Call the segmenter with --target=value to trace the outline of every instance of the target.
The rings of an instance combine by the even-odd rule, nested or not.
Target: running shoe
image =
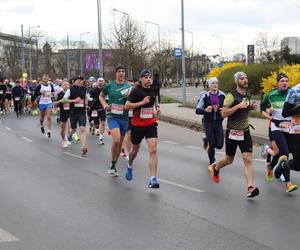
[[[126,154],[124,150],[125,149],[122,149],[120,155],[120,156],[124,158],[128,156]]]
[[[212,181],[216,183],[219,183],[220,181],[219,172],[220,171],[215,169],[216,165],[216,163],[213,163],[211,166],[211,173],[210,173]]]
[[[68,146],[68,142],[67,141],[63,141],[62,143],[62,147],[65,148],[69,147]]]
[[[41,133],[44,134],[45,134],[45,131],[44,126],[41,126]]]
[[[160,186],[158,182],[157,183],[157,178],[155,177],[151,179],[150,180],[150,181],[148,185],[148,187],[154,189],[158,189]]]
[[[72,139],[72,134],[70,132],[67,136],[67,141],[71,143]]]
[[[47,133],[47,136],[50,140],[51,136],[51,132],[49,130]]]
[[[268,169],[265,174],[265,177],[268,182],[271,182],[273,178],[273,171]]]
[[[276,179],[279,179],[283,172],[283,170],[286,166],[287,168],[287,156],[283,155],[281,156],[280,156],[277,163],[274,168],[274,174]]]
[[[131,181],[133,179],[133,175],[132,170],[134,169],[127,167],[127,170],[125,174],[125,177],[127,181]]]
[[[79,143],[80,139],[78,136],[76,132],[72,135],[72,139],[77,143]]]
[[[298,189],[298,186],[290,182],[288,182],[286,186],[286,192],[289,193],[290,193]]]
[[[82,151],[82,156],[86,156],[87,152],[88,152],[88,148],[85,146],[83,147],[81,153]]]
[[[249,186],[248,189],[246,196],[248,198],[252,198],[259,195],[259,191],[258,187]]]
[[[118,177],[118,173],[116,167],[112,167],[111,163],[108,168],[108,172],[107,170],[108,174],[109,174],[114,177]]]
[[[104,145],[104,144],[103,140],[99,138],[97,141],[98,144],[103,145]]]

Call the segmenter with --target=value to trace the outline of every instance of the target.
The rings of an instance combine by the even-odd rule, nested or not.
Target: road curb
[[[167,115],[163,114],[165,115],[159,115],[158,118],[161,121],[168,122],[168,123],[176,125],[198,131],[202,131],[202,124],[199,123],[191,120],[179,118],[171,115]],[[253,143],[262,144],[267,143],[269,142],[269,138],[267,137],[257,135],[252,132],[251,134]]]

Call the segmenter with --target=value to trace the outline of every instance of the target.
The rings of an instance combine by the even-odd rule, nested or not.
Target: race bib
[[[147,119],[152,118],[154,113],[154,107],[150,107],[146,108],[141,108],[140,113],[140,118]]]
[[[128,116],[131,117],[133,117],[133,109],[130,109],[128,112]]]
[[[63,109],[66,110],[70,110],[70,103],[64,103],[63,105]]]
[[[8,94],[11,94],[11,91],[9,90],[8,89],[6,93]]]
[[[91,114],[91,117],[98,117],[98,113],[97,110],[93,110]]]
[[[19,101],[20,99],[20,97],[15,97],[14,99],[15,101]]]
[[[74,107],[80,107],[78,108],[84,107],[84,100],[81,99],[80,102],[74,104]]]
[[[281,122],[279,125],[280,131],[285,132],[289,132],[292,127],[292,123],[290,122]]]
[[[0,94],[3,94],[3,90],[0,90]]]
[[[111,104],[111,113],[116,114],[122,115],[124,111],[124,105],[115,104]]]
[[[244,139],[244,130],[230,130],[229,135],[229,139],[231,139],[237,141],[243,141]]]

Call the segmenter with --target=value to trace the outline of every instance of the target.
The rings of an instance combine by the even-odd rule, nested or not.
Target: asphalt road
[[[124,177],[126,162],[123,158],[118,163],[120,178],[112,178],[105,172],[109,160],[110,138],[106,137],[104,146],[96,145],[96,138],[88,137],[89,151],[87,159],[80,158],[80,145],[73,144],[70,148],[62,150],[58,134],[58,125],[54,126],[52,139],[48,140],[39,133],[38,117],[25,117],[19,120],[12,115],[1,117],[0,130],[1,141],[0,146],[0,250],[20,249],[27,250],[132,249],[282,249],[299,249],[300,243],[299,233],[300,225],[299,211],[300,203],[299,191],[289,195],[285,194],[282,183],[266,183],[264,179],[264,165],[258,155],[259,149],[256,147],[254,159],[256,184],[260,187],[261,195],[254,200],[246,200],[245,195],[246,190],[241,159],[239,154],[232,166],[221,171],[221,182],[217,184],[212,183],[207,174],[207,157],[201,146],[201,133],[160,122],[159,127],[159,175],[161,187],[158,191],[148,189],[148,156],[145,144],[141,147],[141,151],[134,165],[134,178],[132,182],[126,181]],[[296,183],[300,183],[299,173],[292,172],[292,176]],[[222,152],[218,152],[217,157],[222,157]]]

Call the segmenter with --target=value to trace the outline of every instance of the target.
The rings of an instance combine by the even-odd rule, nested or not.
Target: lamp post
[[[40,27],[39,25],[37,26],[29,27],[29,77],[31,82],[32,80],[32,65],[31,52],[32,48],[31,43],[31,30],[35,28],[39,28]]]
[[[221,40],[223,40],[222,36],[216,35],[217,34],[213,34],[211,35],[220,39],[220,44],[221,42],[220,46],[221,44],[220,51],[220,61],[222,61],[223,57],[223,44],[222,46],[223,41]]]
[[[185,32],[190,33],[192,37],[192,52],[191,57],[193,60],[193,32],[191,31],[189,31],[185,29]],[[193,70],[192,61],[191,59],[191,61],[191,66],[192,80],[192,84],[194,80]],[[180,28],[179,28],[180,30],[182,29]]]
[[[158,23],[151,22],[149,21],[145,21],[146,24],[151,24],[157,26],[158,32],[158,43],[159,51],[161,51],[161,46],[160,31],[160,27]]]
[[[80,74],[82,77],[83,73],[83,53],[82,48],[83,50],[83,45],[82,36],[88,34],[92,33],[90,32],[84,32],[86,33],[81,33],[80,36]]]
[[[130,58],[129,60],[130,56],[129,54],[130,52],[130,47],[128,52],[128,49],[126,52],[126,59],[128,70],[128,78],[131,79],[133,78],[132,74],[131,63],[129,62]],[[129,32],[129,14],[123,11],[119,10],[115,8],[113,8],[114,13],[115,12],[118,12],[126,16],[127,16],[128,34]]]
[[[97,0],[97,4],[98,20],[98,34],[99,52],[99,76],[102,77],[103,77],[103,57],[102,40],[102,30],[101,13],[101,0]]]
[[[243,57],[244,55],[244,48],[243,41],[242,40],[234,39],[234,41],[241,43],[241,46],[242,50],[241,48],[242,57],[242,61],[244,61]]]
[[[186,81],[185,76],[186,72],[185,63],[185,46],[184,25],[184,0],[181,0],[181,24],[182,42],[182,76],[183,94],[183,104],[185,107],[186,103]]]

